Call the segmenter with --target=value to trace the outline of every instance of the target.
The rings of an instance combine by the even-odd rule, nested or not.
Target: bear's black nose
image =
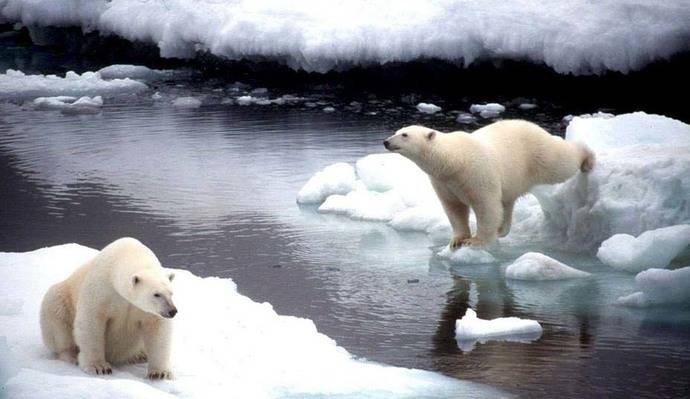
[[[177,309],[173,309],[169,311],[168,315],[170,318],[174,317],[177,313]]]
[[[388,149],[390,145],[390,142],[388,140],[384,140],[383,143],[385,148]]]

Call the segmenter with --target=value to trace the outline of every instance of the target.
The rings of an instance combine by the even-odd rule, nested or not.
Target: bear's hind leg
[[[56,355],[58,359],[69,363],[76,364],[77,360],[78,349],[73,337],[73,320],[72,313],[66,300],[59,286],[52,286],[46,294],[41,305],[40,318],[40,323],[42,332],[43,340],[46,346]]]
[[[498,236],[503,237],[507,236],[510,230],[512,223],[512,215],[515,201],[503,202],[503,221],[498,231]]]

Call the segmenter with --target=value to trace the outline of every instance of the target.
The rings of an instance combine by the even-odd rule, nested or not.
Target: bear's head
[[[435,130],[422,126],[416,125],[411,125],[398,130],[394,135],[387,138],[383,142],[385,147],[388,151],[395,152],[413,160],[419,159],[422,154],[424,154],[435,140],[439,132]]]
[[[174,273],[168,272],[161,268],[150,268],[139,271],[131,277],[129,294],[127,299],[135,306],[144,311],[166,318],[171,318],[175,316],[177,310],[172,300],[172,290],[171,283],[174,278]]]

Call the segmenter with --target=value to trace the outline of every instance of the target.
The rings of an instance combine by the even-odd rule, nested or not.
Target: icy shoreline
[[[68,244],[22,253],[0,253],[0,384],[3,393],[13,398],[45,398],[78,397],[102,398],[180,397],[187,398],[231,396],[237,397],[270,398],[293,395],[317,395],[345,397],[446,397],[466,392],[469,397],[499,397],[502,393],[489,387],[449,378],[427,371],[391,367],[358,360],[328,337],[319,333],[311,320],[278,315],[269,303],[257,303],[237,292],[237,287],[230,279],[198,277],[184,270],[177,270],[174,288],[179,313],[175,320],[175,330],[173,338],[173,370],[177,377],[174,381],[154,382],[143,379],[145,365],[118,367],[110,377],[94,377],[86,375],[77,367],[51,358],[42,343],[37,315],[42,296],[50,285],[65,278],[74,269],[95,254],[95,250],[75,244]]]
[[[17,22],[29,27],[33,37],[42,38],[42,27],[79,27],[86,32],[96,31],[158,46],[162,57],[191,58],[201,53],[208,53],[231,60],[250,59],[272,59],[302,70],[323,72],[361,66],[426,59],[440,59],[468,65],[483,59],[513,59],[544,63],[559,73],[598,74],[607,71],[627,72],[637,70],[654,61],[668,59],[675,54],[688,50],[690,9],[681,1],[671,1],[643,7],[634,1],[593,3],[582,0],[566,3],[553,1],[545,3],[524,0],[507,3],[496,0],[460,3],[449,0],[399,3],[388,0],[336,2],[326,5],[315,0],[295,3],[238,1],[234,2],[174,0],[164,2],[131,0],[93,0],[86,5],[78,0],[43,1],[15,0],[0,0],[0,21]]]

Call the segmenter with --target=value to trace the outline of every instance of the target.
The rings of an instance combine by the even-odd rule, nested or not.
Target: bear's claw
[[[92,364],[81,367],[84,371],[90,374],[103,375],[108,375],[112,374],[112,370],[111,365],[106,362],[102,363]]]
[[[127,362],[129,364],[136,364],[143,363],[147,362],[147,355],[143,352],[138,354],[131,357]]]
[[[168,370],[161,370],[159,371],[149,371],[149,372],[147,377],[152,380],[173,379],[172,372]]]

